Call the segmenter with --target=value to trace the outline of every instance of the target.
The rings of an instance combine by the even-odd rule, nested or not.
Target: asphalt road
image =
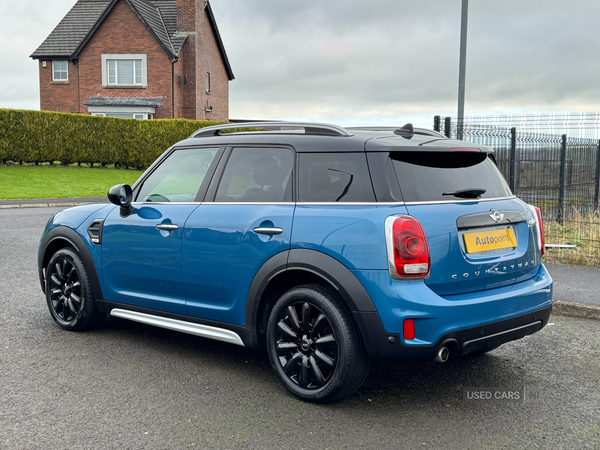
[[[554,298],[569,302],[573,302],[598,307],[600,307],[600,268],[583,267],[555,264],[548,264],[546,265],[554,281]]]
[[[464,358],[444,363],[374,365],[363,387],[343,403],[322,406],[304,403],[288,395],[272,372],[266,356],[260,352],[112,318],[95,331],[80,333],[64,332],[55,325],[47,311],[36,273],[36,249],[42,229],[54,208],[0,210],[0,443],[2,449],[49,449],[304,448],[510,449],[600,449],[600,322],[552,315],[552,323],[538,334],[504,346],[480,358]]]

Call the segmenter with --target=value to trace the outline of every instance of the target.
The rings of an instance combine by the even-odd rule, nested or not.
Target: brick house
[[[79,0],[30,58],[39,60],[41,109],[46,110],[142,119],[159,118],[185,118],[201,120],[228,120],[229,94],[229,83],[234,77],[208,0]]]

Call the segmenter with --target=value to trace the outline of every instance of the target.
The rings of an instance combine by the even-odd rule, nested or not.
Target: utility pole
[[[464,117],[465,82],[466,72],[466,58],[467,36],[468,10],[468,0],[462,0],[461,26],[460,49],[459,78],[458,108],[457,125],[457,139],[461,140],[463,139]]]

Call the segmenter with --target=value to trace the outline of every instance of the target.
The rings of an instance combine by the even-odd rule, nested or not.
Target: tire
[[[350,395],[362,385],[368,373],[370,363],[359,335],[348,313],[330,291],[318,285],[306,285],[290,289],[277,301],[270,314],[267,330],[267,346],[270,361],[280,380],[288,391],[303,400],[316,403],[326,403],[341,400]]]
[[[88,329],[98,324],[103,320],[105,315],[97,310],[88,275],[81,258],[74,248],[63,248],[55,253],[50,260],[46,268],[46,299],[49,310],[54,320],[61,328],[71,331],[80,331]]]

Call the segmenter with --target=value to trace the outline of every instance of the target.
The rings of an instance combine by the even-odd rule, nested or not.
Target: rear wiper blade
[[[445,192],[441,194],[444,196],[450,195],[461,198],[473,199],[478,198],[486,192],[486,190],[481,188],[470,188],[466,189],[463,189],[452,192]]]

